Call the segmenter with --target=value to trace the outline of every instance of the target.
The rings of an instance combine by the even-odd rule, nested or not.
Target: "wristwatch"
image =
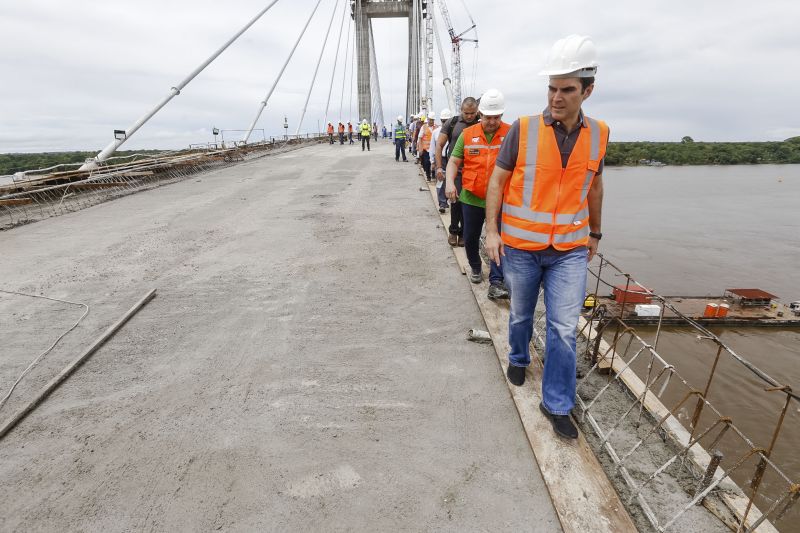
[[[600,240],[602,237],[602,233],[589,232],[589,236],[598,240]]]

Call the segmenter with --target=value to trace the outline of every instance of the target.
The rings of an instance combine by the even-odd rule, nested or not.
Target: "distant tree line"
[[[7,175],[27,170],[32,170],[49,167],[60,164],[78,163],[82,163],[87,159],[95,156],[97,152],[74,151],[74,152],[17,153],[0,154],[0,175]],[[135,151],[121,151],[114,153],[115,157],[120,156],[132,155],[136,153],[151,154],[156,154],[160,152],[159,150],[137,150]]]
[[[782,142],[698,142],[686,135],[680,142],[610,142],[605,159],[606,165],[625,166],[643,164],[651,164],[657,162],[669,165],[727,165],[750,164],[777,164],[800,163],[800,137],[794,137]]]
[[[685,135],[680,142],[610,142],[606,155],[605,164],[615,166],[630,166],[657,162],[669,165],[727,165],[750,164],[779,164],[800,163],[800,137],[794,137],[781,142],[698,142]],[[57,164],[80,163],[93,156],[97,152],[45,152],[47,153],[24,153],[0,154],[0,175],[7,175],[22,171],[49,167]],[[117,151],[116,156],[131,155],[135,153],[157,154],[159,150]]]

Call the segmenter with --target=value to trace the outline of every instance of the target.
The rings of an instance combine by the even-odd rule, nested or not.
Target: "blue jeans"
[[[575,405],[576,379],[576,329],[581,307],[585,297],[588,251],[584,246],[568,252],[558,252],[552,249],[535,252],[521,250],[505,245],[504,250],[503,272],[511,295],[511,307],[509,323],[509,363],[514,366],[527,367],[530,363],[529,347],[532,335],[534,313],[541,284],[543,285],[546,310],[546,344],[542,389],[543,407],[553,415],[568,415]]]

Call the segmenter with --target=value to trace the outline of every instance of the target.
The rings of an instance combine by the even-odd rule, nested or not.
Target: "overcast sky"
[[[796,102],[800,84],[798,24],[800,4],[797,0],[669,0],[537,2],[530,0],[464,0],[478,26],[477,75],[473,77],[474,46],[464,45],[465,84],[477,94],[493,86],[506,94],[508,122],[523,114],[537,113],[544,108],[546,80],[537,75],[554,40],[571,33],[592,35],[598,48],[600,64],[595,91],[583,108],[590,114],[610,123],[613,141],[676,141],[685,135],[708,141],[769,141],[800,135],[800,113]],[[112,138],[113,128],[126,129],[269,2],[262,0],[137,0],[131,3],[94,0],[9,0],[0,4],[0,70],[3,74],[0,86],[0,152],[100,149]],[[233,130],[247,128],[317,0],[281,0],[125,145],[124,149],[175,148],[212,140],[212,126],[227,130],[225,139],[241,137]],[[344,0],[324,0],[258,124],[268,135],[282,133],[285,115],[291,132],[295,131],[332,12],[337,13],[302,128],[313,132],[324,118]],[[403,18],[374,21],[376,49],[386,120],[404,113],[408,26]],[[328,115],[331,120],[357,120],[355,99],[350,98],[350,70],[342,82],[345,46],[342,42]],[[447,0],[458,33],[470,25],[461,0]],[[436,53],[434,110],[446,107]]]

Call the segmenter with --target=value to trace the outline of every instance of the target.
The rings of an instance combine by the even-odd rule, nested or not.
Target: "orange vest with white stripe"
[[[422,129],[419,136],[419,143],[421,151],[427,151],[430,147],[432,136],[433,130],[426,123]]]
[[[564,251],[588,244],[589,224],[588,193],[606,151],[609,133],[608,127],[604,122],[586,117],[588,127],[581,126],[577,141],[566,166],[562,168],[561,155],[553,127],[545,124],[542,115],[520,118],[519,150],[516,165],[506,185],[503,198],[501,235],[503,243],[517,249],[533,251],[542,250],[552,246],[558,250]]]
[[[463,130],[464,146],[464,153],[462,175],[462,187],[480,198],[485,199],[487,191],[489,178],[493,172],[496,160],[503,140],[510,129],[511,125],[503,122],[495,133],[491,142],[487,141],[480,122]]]

